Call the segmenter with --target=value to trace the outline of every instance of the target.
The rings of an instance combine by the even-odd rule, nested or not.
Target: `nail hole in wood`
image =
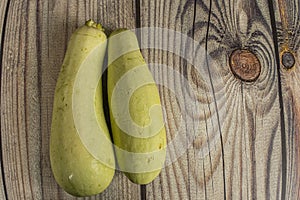
[[[231,70],[235,76],[243,81],[250,82],[256,81],[261,72],[261,65],[256,55],[248,50],[243,50],[240,49],[233,51],[230,57],[230,66]]]
[[[294,67],[295,63],[295,58],[293,54],[291,52],[287,51],[283,53],[281,57],[282,62],[283,66],[287,69],[290,69]]]

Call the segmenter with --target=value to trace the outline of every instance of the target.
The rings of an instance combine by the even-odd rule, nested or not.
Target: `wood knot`
[[[295,63],[295,58],[293,54],[294,53],[288,52],[290,51],[286,51],[282,53],[281,60],[282,64],[286,69],[290,69],[294,67]]]
[[[230,57],[230,66],[231,70],[235,76],[242,80],[242,81],[251,82],[255,81],[259,76],[261,71],[261,65],[257,57],[253,53],[248,50],[242,50],[238,49],[238,50],[233,51]]]

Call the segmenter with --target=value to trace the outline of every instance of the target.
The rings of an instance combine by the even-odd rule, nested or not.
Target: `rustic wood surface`
[[[293,53],[296,58],[295,68],[288,70],[284,68],[282,59],[276,62],[280,62],[281,68],[282,92],[285,115],[285,124],[287,125],[286,136],[285,135],[286,141],[286,192],[287,196],[294,196],[300,198],[300,137],[300,128],[299,124],[300,114],[300,104],[299,100],[300,90],[299,86],[300,82],[299,59],[300,51],[299,47],[300,43],[299,38],[299,24],[300,14],[295,10],[299,10],[300,1],[287,1],[279,1],[274,5],[275,13],[275,19],[277,27],[278,45],[278,50],[279,56],[276,58],[280,59],[282,52],[288,51]]]
[[[78,1],[73,0],[59,1],[54,0],[36,1],[24,0],[20,1],[8,0],[0,0],[1,102],[1,132],[0,199],[77,199],[65,193],[56,183],[51,172],[49,157],[49,141],[54,89],[69,38],[74,30],[90,18],[102,23],[108,33],[117,28],[124,27],[131,28],[154,27],[167,28],[183,35],[177,40],[161,32],[138,35],[142,45],[161,47],[154,49],[142,49],[143,54],[156,80],[160,83],[159,88],[166,119],[167,135],[169,143],[168,158],[173,158],[172,162],[168,162],[158,178],[146,186],[139,186],[132,183],[120,172],[116,172],[113,182],[102,194],[84,199],[278,199],[296,200],[300,198],[300,84],[299,58],[300,0],[294,0],[166,0],[100,0]],[[247,49],[254,53],[261,62],[261,74],[255,82],[244,82],[234,76],[229,67],[230,55],[235,49]],[[280,55],[287,50],[295,55],[295,66],[288,70],[284,68]],[[171,143],[177,138],[184,138],[182,146]],[[183,55],[176,55],[177,50],[182,50]],[[168,51],[162,49],[169,45]],[[191,47],[190,40],[195,40]]]
[[[2,37],[3,30],[3,26],[6,10],[7,5],[7,1],[1,1],[0,4],[0,25],[1,23],[0,30],[0,38],[1,36],[0,44],[1,48],[0,53],[2,55],[2,42],[4,37]],[[5,187],[3,183],[3,179],[4,180],[2,176],[3,173],[1,173],[0,178],[1,178],[0,187],[1,187],[0,192],[0,196],[1,198],[5,198],[6,194],[5,196]],[[1,157],[1,163],[0,168],[1,166],[1,171],[3,171],[2,162],[2,155]],[[2,63],[2,56],[1,55],[0,61],[1,60]],[[1,67],[2,69],[2,64],[1,62]]]
[[[183,2],[165,1],[164,5],[151,1],[145,1],[142,10],[147,10],[150,15],[145,15],[145,23],[141,26],[156,26],[174,29],[188,35],[198,41],[199,49],[207,50],[207,56],[214,61],[208,64],[212,74],[219,73],[223,80],[217,83],[212,81],[208,82],[194,67],[168,53],[148,51],[145,55],[149,62],[161,62],[173,67],[185,75],[198,94],[200,103],[207,105],[207,109],[202,111],[205,117],[201,119],[196,117],[194,109],[189,113],[190,101],[185,101],[188,91],[178,91],[171,99],[167,91],[162,93],[164,98],[170,120],[168,119],[169,129],[175,132],[172,128],[176,123],[174,120],[179,113],[180,108],[176,105],[171,105],[174,97],[186,107],[184,115],[194,115],[193,122],[189,123],[186,129],[186,134],[195,134],[194,146],[186,154],[170,167],[165,169],[166,173],[162,173],[160,179],[153,183],[148,192],[148,196],[154,199],[166,198],[177,199],[276,199],[280,198],[291,199],[299,197],[297,193],[283,193],[285,184],[289,188],[295,185],[297,181],[283,183],[281,169],[288,168],[285,177],[295,176],[297,169],[288,167],[282,162],[282,156],[288,156],[281,152],[283,140],[282,135],[287,129],[287,135],[295,132],[287,121],[285,127],[282,120],[291,117],[283,115],[279,85],[275,48],[273,40],[273,30],[267,1],[191,1]],[[236,49],[248,49],[255,53],[260,59],[262,66],[261,77],[254,83],[245,83],[234,77],[230,71],[229,64],[229,54]],[[209,134],[208,129],[215,124],[220,128],[216,130],[219,140],[216,144],[209,146]],[[209,153],[203,159],[199,159],[198,143],[204,147],[208,142]],[[171,85],[178,82],[169,74],[162,74],[161,79],[167,78]],[[285,153],[295,153],[296,149],[291,149]],[[203,94],[208,95],[207,101],[203,100]],[[209,94],[206,91],[207,87],[211,88]],[[171,10],[170,14],[164,11]],[[169,177],[176,176],[175,180]],[[297,186],[293,190],[299,190]],[[294,161],[293,157],[289,162]]]

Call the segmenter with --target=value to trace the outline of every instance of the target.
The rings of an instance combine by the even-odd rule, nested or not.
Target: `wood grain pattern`
[[[293,1],[289,0],[284,1],[280,0],[274,3],[274,7],[276,20],[279,57],[284,51],[289,51],[294,54],[296,61],[294,68],[290,70],[285,69],[282,63],[282,60],[279,60],[281,69],[280,68],[282,80],[283,94],[285,117],[285,123],[289,124],[289,128],[286,132],[287,166],[287,172],[286,191],[288,199],[300,199],[300,128],[299,124],[300,120],[300,102],[299,98],[300,94],[300,66],[299,62],[300,38],[299,36],[300,30],[299,24],[300,16],[299,10],[300,6],[300,1],[298,0]]]
[[[36,170],[39,166],[31,160],[40,159],[39,150],[38,133],[39,121],[36,116],[39,116],[39,109],[31,107],[37,103],[35,99],[37,95],[36,83],[37,79],[29,79],[27,71],[31,71],[31,75],[37,76],[35,67],[30,68],[25,66],[31,65],[36,66],[36,61],[34,53],[35,49],[35,39],[28,45],[28,40],[34,38],[35,30],[31,30],[31,34],[24,30],[26,26],[31,27],[36,25],[27,21],[25,16],[29,5],[25,3],[10,2],[5,30],[4,40],[1,82],[1,100],[5,99],[5,101],[1,101],[1,133],[2,149],[3,155],[2,160],[4,164],[5,183],[7,194],[7,199],[14,199],[18,198],[22,199],[29,198],[35,199],[40,197],[41,191],[37,190],[41,178]],[[26,51],[26,45],[30,51]]]
[[[272,28],[268,6],[268,1],[253,1],[233,0],[229,1],[205,0],[197,1],[150,1],[143,1],[141,10],[148,14],[142,15],[141,26],[158,26],[178,30],[194,39],[198,42],[197,51],[204,51],[204,59],[209,61],[196,68],[181,59],[162,51],[144,50],[144,54],[150,62],[157,62],[168,65],[177,70],[188,79],[189,83],[197,97],[197,101],[188,101],[188,91],[182,80],[176,80],[171,74],[165,73],[161,67],[153,69],[155,76],[163,82],[176,85],[175,96],[166,89],[161,87],[162,100],[166,110],[168,121],[168,138],[177,133],[176,125],[183,118],[192,120],[185,121],[185,134],[190,138],[194,139],[193,146],[188,151],[169,167],[165,168],[159,179],[146,188],[150,199],[263,199],[274,199],[281,198],[282,184],[281,170],[282,164],[282,119],[279,95],[277,67],[275,49],[273,42]],[[234,77],[229,68],[229,56],[232,51],[240,48],[249,50],[256,54],[262,64],[262,71],[258,80],[253,83],[245,83]],[[193,104],[198,104],[201,109],[197,111],[188,108]],[[183,108],[173,102],[180,102],[187,107]],[[176,41],[176,43],[184,43],[184,41]],[[186,113],[179,112],[185,109]],[[204,154],[208,148],[208,153]]]
[[[220,74],[223,80],[218,86],[212,79],[212,86],[216,94],[214,98],[218,112],[224,107],[226,115],[219,114],[218,120],[220,124],[220,134],[223,140],[223,152],[220,146],[218,151],[222,151],[218,165],[223,167],[222,172],[224,179],[224,191],[223,195],[229,199],[238,199],[245,197],[252,199],[275,199],[281,196],[281,121],[278,86],[277,69],[276,63],[274,59],[275,55],[270,17],[267,1],[249,1],[240,0],[236,1],[204,1],[199,4],[199,17],[196,17],[196,24],[203,22],[208,19],[208,25],[202,28],[207,30],[207,34],[195,25],[195,39],[202,41],[206,41],[205,48],[209,57],[213,62],[208,67]],[[234,49],[247,49],[254,53],[260,61],[262,66],[261,74],[257,81],[253,83],[246,83],[241,81],[233,76],[229,68],[229,56]],[[219,98],[217,92],[224,88],[225,90],[225,103],[222,102],[224,97],[222,94]],[[218,181],[218,179],[212,179],[212,182]],[[217,156],[212,159],[219,159]]]
[[[117,28],[154,27],[166,28],[173,31],[167,32],[157,30],[139,35],[141,44],[157,48],[142,50],[156,81],[160,83],[159,88],[166,119],[167,134],[169,145],[167,163],[160,176],[149,185],[141,187],[130,182],[121,172],[117,172],[110,187],[99,195],[83,199],[263,199],[300,199],[300,73],[299,40],[300,0],[163,0],[98,0],[80,1],[72,0],[60,1],[56,0],[34,1],[26,0],[18,1],[0,0],[1,94],[1,132],[0,199],[78,199],[67,194],[56,184],[51,171],[49,159],[49,141],[54,91],[57,78],[69,38],[74,30],[91,17],[102,23],[108,33]],[[261,63],[262,69],[260,77],[253,83],[244,82],[235,77],[229,68],[229,56],[234,49],[248,49],[256,55]],[[296,56],[296,66],[288,71],[281,64],[280,53],[289,50]],[[181,36],[175,39],[173,30]]]
[[[3,34],[4,30],[3,28],[5,23],[6,17],[6,10],[8,6],[8,1],[6,0],[4,0],[0,2],[0,39],[1,37],[0,44],[0,51],[1,59],[0,57],[1,68],[2,70],[2,56],[3,48],[2,43],[4,39],[4,38]],[[0,178],[1,178],[0,183],[0,188],[1,186],[0,193],[0,199],[6,200],[5,188],[5,184],[4,186],[5,181],[3,175],[3,169],[2,156],[2,152],[1,154],[0,169],[1,173]]]
[[[56,183],[51,172],[49,158],[49,141],[53,98],[56,81],[61,65],[69,38],[74,30],[90,18],[96,19],[109,29],[119,26],[134,27],[134,6],[132,1],[123,0],[105,1],[94,1],[80,2],[71,1],[11,1],[8,11],[7,24],[5,28],[4,50],[2,66],[1,99],[6,99],[1,102],[1,133],[4,169],[7,195],[7,199],[76,199],[65,193]],[[121,173],[117,172],[111,185],[104,193],[87,199],[139,199],[139,187],[131,183]],[[125,8],[122,13],[116,11],[121,8]]]

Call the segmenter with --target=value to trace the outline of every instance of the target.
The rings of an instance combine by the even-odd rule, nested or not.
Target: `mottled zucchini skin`
[[[101,26],[89,20],[85,25],[77,29],[71,36],[60,73],[58,78],[55,92],[50,141],[50,153],[51,167],[55,178],[58,184],[67,192],[75,196],[88,196],[98,194],[108,187],[114,177],[115,168],[114,152],[105,120],[102,104],[102,92],[101,81],[96,85],[89,85],[89,79],[92,77],[81,77],[82,84],[78,82],[78,86],[74,87],[76,80],[81,69],[96,69],[95,73],[101,73],[106,49],[107,38],[103,32]],[[82,113],[87,120],[83,121],[83,127],[90,128],[93,126],[90,122],[94,117],[101,128],[100,132],[91,131],[80,135],[76,126],[74,116],[74,108],[78,116]],[[94,101],[94,112],[89,112],[75,105],[73,101],[86,101],[92,97]],[[76,95],[83,91],[87,90],[86,85],[97,88],[93,96],[87,97]],[[95,141],[93,146],[87,146],[90,140]],[[99,160],[99,154],[101,157],[102,150],[105,158]]]
[[[110,115],[113,139],[115,146],[116,157],[118,162],[119,167],[132,182],[139,184],[147,184],[153,181],[159,174],[164,164],[166,155],[166,134],[158,89],[140,51],[136,35],[131,31],[124,29],[114,31],[110,36],[108,47],[108,94],[110,110]],[[142,128],[135,128],[137,126]]]

